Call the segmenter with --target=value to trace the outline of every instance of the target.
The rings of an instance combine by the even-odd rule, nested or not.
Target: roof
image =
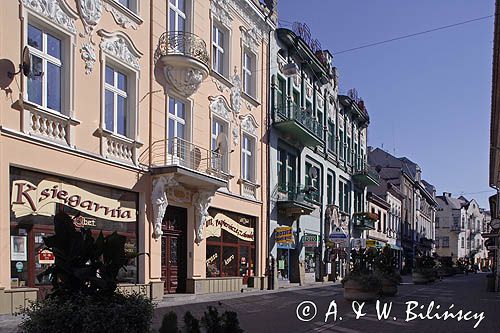
[[[413,180],[415,181],[416,179],[417,170],[419,169],[418,165],[405,157],[398,158],[383,150],[379,148],[376,148],[368,152],[368,163],[375,167],[379,166],[379,169],[385,168],[396,169],[398,174],[402,172],[407,175]]]
[[[463,201],[457,198],[455,198],[448,196],[437,196],[436,199],[437,203],[438,201],[438,206],[442,206],[445,205],[449,206],[453,209],[460,210],[463,206]]]

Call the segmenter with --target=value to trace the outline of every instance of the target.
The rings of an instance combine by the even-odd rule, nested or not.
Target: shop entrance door
[[[177,207],[169,206],[166,211],[162,227],[163,232],[162,239],[162,279],[164,282],[164,293],[180,293],[185,292],[186,288],[187,269],[186,254],[187,250],[186,237],[187,213],[186,209]]]

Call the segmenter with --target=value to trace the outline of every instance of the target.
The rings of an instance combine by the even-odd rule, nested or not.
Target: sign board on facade
[[[283,244],[292,244],[296,241],[294,241],[294,237],[292,227],[285,226],[283,227],[279,227],[275,228],[275,239],[276,243]]]
[[[39,252],[39,258],[38,263],[43,264],[54,264],[55,262],[55,258],[54,254],[50,250],[44,249]]]
[[[25,180],[16,180],[12,182],[12,191],[11,202],[12,210],[16,218],[31,215],[54,216],[56,209],[56,204],[67,206],[95,217],[118,222],[134,222],[137,220],[135,207],[122,207],[122,203],[117,200],[97,195],[73,185],[60,181],[56,181],[47,179],[43,179],[37,185]]]
[[[213,217],[208,217],[206,221],[206,237],[220,237],[222,230],[224,230],[232,234],[240,239],[251,242],[254,241],[254,228],[248,227],[241,224],[222,213],[218,213]]]
[[[302,238],[302,242],[304,247],[317,247],[318,245],[318,236],[316,235],[304,235]]]
[[[351,244],[354,249],[358,250],[362,248],[366,248],[366,239],[359,238],[355,238],[351,240]]]
[[[341,247],[347,247],[347,241],[348,237],[347,235],[341,227],[335,226],[329,236],[328,235],[328,240],[334,243],[339,245]]]

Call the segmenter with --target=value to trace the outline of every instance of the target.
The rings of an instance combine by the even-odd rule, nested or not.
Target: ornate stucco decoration
[[[153,238],[157,239],[163,234],[162,229],[162,225],[164,216],[168,205],[167,190],[167,186],[177,186],[179,185],[177,181],[173,179],[173,175],[168,176],[161,176],[153,180],[153,187],[151,199],[152,204],[153,218]]]
[[[231,106],[233,110],[237,115],[241,112],[242,104],[242,99],[241,95],[242,89],[242,84],[241,79],[237,72],[237,68],[235,66],[234,71],[234,73],[231,79],[233,86],[230,90],[231,90],[230,97]]]
[[[27,8],[35,12],[66,30],[72,33],[76,33],[75,20],[78,16],[69,7],[64,0],[20,0],[21,3]]]
[[[225,97],[221,95],[217,96],[209,96],[210,104],[209,109],[215,114],[228,121],[231,121],[231,116],[230,116],[232,111]]]
[[[244,44],[253,52],[257,54],[259,53],[258,47],[259,49],[261,37],[258,30],[256,26],[250,29],[246,29],[244,26],[240,26],[241,36],[243,43]]]
[[[127,35],[122,32],[115,32],[111,33],[101,29],[98,31],[98,35],[101,36],[101,41],[100,46],[101,50],[111,56],[127,65],[131,66],[137,70],[140,70],[139,58],[143,55],[135,46],[132,41]]]
[[[95,50],[92,44],[93,43],[88,42],[83,44],[80,50],[82,60],[85,62],[85,72],[86,74],[90,74],[93,70],[94,65],[96,61],[96,57]]]
[[[213,16],[224,25],[228,27],[230,27],[233,19],[230,13],[230,3],[233,3],[233,0],[211,0],[211,11]]]
[[[204,79],[203,73],[200,69],[192,68],[187,68],[176,66],[165,66],[164,71],[165,76],[169,82],[171,87],[179,93],[186,97],[190,96],[198,90],[200,86]]]
[[[128,29],[126,28],[131,28],[135,30],[139,29],[138,28],[137,24],[130,19],[127,15],[119,11],[119,10],[109,3],[105,3],[104,6],[105,10],[111,13],[116,23],[123,28]],[[110,0],[113,1],[115,0]]]
[[[77,0],[77,4],[80,15],[84,24],[85,32],[89,36],[99,22],[102,16],[102,11],[103,7],[102,0]]]
[[[256,136],[257,132],[258,124],[253,115],[249,114],[242,116],[240,116],[241,122],[241,129],[246,132],[252,135]]]
[[[203,239],[203,229],[205,225],[206,220],[209,216],[208,209],[210,206],[213,197],[216,191],[199,191],[193,195],[193,204],[195,209],[196,217],[196,238],[195,240],[198,245]]]

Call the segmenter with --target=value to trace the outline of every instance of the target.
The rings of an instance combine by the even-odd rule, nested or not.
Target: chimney
[[[446,197],[450,198],[451,197],[451,193],[449,192],[443,192],[443,196]]]

